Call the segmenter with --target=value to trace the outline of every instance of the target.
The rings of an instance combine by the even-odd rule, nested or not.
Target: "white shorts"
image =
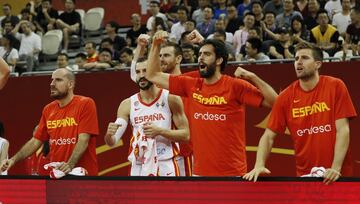
[[[163,160],[159,160],[158,163],[158,171],[157,176],[180,176],[179,169],[179,167],[175,158],[170,158],[172,159]],[[136,165],[132,165],[130,171],[130,176],[139,176],[140,174],[142,165],[140,164],[134,164]]]

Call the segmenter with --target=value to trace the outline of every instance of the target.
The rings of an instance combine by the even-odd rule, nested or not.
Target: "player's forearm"
[[[69,164],[71,168],[74,168],[76,164],[77,164],[79,160],[82,156],[86,149],[87,149],[89,140],[90,139],[90,135],[85,135],[87,136],[80,137],[78,138],[78,142],[76,144],[72,154],[68,161],[68,165]]]
[[[167,138],[168,139],[179,142],[180,141],[189,141],[189,131],[186,129],[163,129],[160,131],[160,135]]]
[[[160,67],[160,60],[159,56],[160,52],[160,44],[157,44],[153,43],[150,49],[150,51],[148,57],[148,68],[146,74],[146,78],[151,81],[154,76],[158,73],[161,72]]]
[[[264,167],[269,154],[270,154],[273,144],[273,139],[272,139],[264,133],[264,134],[261,138],[259,142],[258,148],[257,151],[255,167]]]
[[[331,168],[341,172],[342,165],[346,154],[348,150],[349,144],[349,139],[350,141],[349,134],[349,128],[348,126],[346,127],[341,128],[341,130],[337,131],[336,138],[334,153],[334,157],[333,162]]]
[[[8,64],[2,59],[4,58],[0,58],[0,89],[2,89],[5,85],[10,74],[10,70]]]
[[[42,142],[40,140],[33,138],[32,138],[10,159],[14,160],[14,163],[18,163],[17,162],[22,160],[26,158],[35,152],[41,146]]]
[[[278,95],[272,87],[263,80],[260,78],[255,74],[250,78],[250,80],[260,91],[264,97],[264,101],[263,105],[267,106],[268,107],[272,107]]]

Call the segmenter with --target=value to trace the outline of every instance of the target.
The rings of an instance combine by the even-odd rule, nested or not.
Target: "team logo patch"
[[[134,106],[138,106],[139,104],[138,100],[137,102],[136,100],[134,103]]]

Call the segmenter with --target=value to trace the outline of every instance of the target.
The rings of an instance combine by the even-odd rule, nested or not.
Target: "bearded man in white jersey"
[[[178,96],[172,95],[166,90],[161,89],[155,86],[149,81],[145,77],[147,62],[139,60],[136,66],[136,82],[140,88],[140,92],[122,101],[119,106],[115,123],[109,123],[105,139],[106,144],[113,146],[117,143],[126,130],[129,119],[132,126],[133,132],[130,144],[130,149],[129,160],[131,164],[130,176],[179,176],[179,169],[175,157],[180,153],[176,142],[189,140],[189,131],[188,122],[183,109],[183,105],[181,100]],[[177,129],[171,127],[173,123]]]

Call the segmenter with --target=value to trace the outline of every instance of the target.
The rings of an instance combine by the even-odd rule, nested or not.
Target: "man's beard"
[[[144,77],[140,77],[142,78],[139,78],[136,82],[138,86],[141,90],[148,90],[153,84],[153,83],[149,81]],[[142,86],[139,84],[143,81],[146,81],[147,82],[146,86]]]
[[[216,66],[215,62],[209,65],[205,64],[207,63],[202,63],[202,64],[198,66],[200,66],[199,73],[202,78],[209,78],[213,76],[215,74]],[[204,65],[206,68],[201,69]]]
[[[50,94],[51,98],[56,99],[54,100],[59,100],[67,97],[69,93],[67,89],[66,91],[62,92],[58,92],[54,94]]]

